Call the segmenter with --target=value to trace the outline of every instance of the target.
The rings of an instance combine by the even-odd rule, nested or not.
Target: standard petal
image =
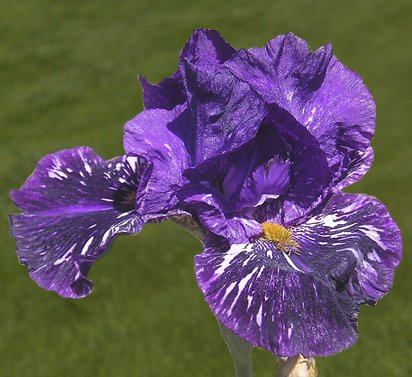
[[[225,65],[238,77],[246,81],[269,103],[275,103],[289,112],[319,140],[322,148],[328,156],[329,164],[334,170],[335,177],[334,183],[342,188],[360,178],[369,168],[371,161],[369,148],[375,125],[375,106],[372,96],[358,75],[344,66],[333,56],[330,44],[312,52],[305,41],[290,33],[275,38],[264,47],[238,51]]]
[[[201,68],[212,69],[217,67],[225,62],[237,51],[225,41],[217,31],[205,29],[196,29],[182,51],[180,58],[180,62],[187,61]]]
[[[376,112],[375,105],[372,95],[362,81],[361,77],[338,61],[334,56],[328,66],[322,85],[312,96],[308,96],[305,106],[302,110],[302,122],[318,140],[328,156],[330,166],[336,169],[334,184],[339,188],[345,187],[358,180],[367,172],[373,162],[373,152],[370,145],[375,129],[375,120]]]
[[[176,71],[174,74],[155,85],[148,82],[144,77],[140,76],[139,78],[143,91],[143,96],[144,106],[146,110],[155,108],[159,108],[169,110],[173,109],[176,105],[183,104],[186,100],[186,96],[182,79],[180,72]]]
[[[189,108],[192,114],[191,132],[194,152],[193,164],[196,165],[212,157],[232,151],[249,141],[255,136],[266,114],[264,103],[258,95],[252,90],[248,84],[238,79],[226,69],[203,70],[187,61],[182,63],[187,87]]]
[[[190,181],[192,186],[190,190],[185,192],[181,191],[179,195],[181,199],[202,192],[212,195],[221,212],[228,214],[238,213],[240,215],[253,211],[253,207],[260,206],[263,202],[278,197],[281,202],[287,205],[296,207],[296,212],[308,212],[313,204],[329,184],[331,176],[325,154],[314,137],[288,113],[277,106],[273,105],[268,108],[269,116],[254,138],[236,151],[217,156],[185,171],[184,176]],[[204,202],[202,196],[199,201]],[[191,206],[195,201],[191,200]]]
[[[83,297],[91,292],[92,284],[87,278],[87,274],[93,262],[104,253],[114,237],[121,233],[136,233],[140,231],[143,221],[135,214],[136,198],[147,179],[148,164],[145,159],[130,155],[106,161],[100,158],[92,149],[80,147],[69,150],[65,150],[43,157],[33,174],[20,189],[11,191],[11,198],[25,213],[10,216],[10,225],[12,234],[16,241],[18,257],[21,263],[28,265],[30,276],[44,289],[55,291],[63,297]]]
[[[237,335],[256,346],[264,348],[279,356],[292,357],[302,353],[305,357],[316,356],[327,356],[345,349],[354,343],[357,337],[356,325],[357,305],[346,293],[335,291],[333,285],[315,274],[306,274],[297,267],[286,254],[280,252],[270,242],[257,240],[252,243],[233,245],[228,252],[215,251],[203,253],[195,257],[195,269],[197,280],[206,300],[219,321]]]
[[[226,65],[238,76],[250,83],[268,103],[275,103],[288,110],[291,106],[299,107],[306,97],[319,88],[324,78],[327,67],[332,57],[331,46],[327,45],[312,53],[306,42],[290,33],[276,37],[263,48],[240,49]]]
[[[364,195],[343,193],[338,192],[329,198],[313,213],[311,218],[293,230],[296,241],[300,244],[302,252],[298,258],[303,265],[320,274],[328,275],[338,288],[346,291],[360,302],[374,304],[386,293],[391,289],[394,276],[394,271],[401,259],[402,247],[402,242],[400,230],[383,205],[375,199]]]
[[[125,124],[124,147],[127,152],[143,155],[153,164],[153,170],[138,209],[140,214],[157,213],[173,209],[177,202],[175,195],[177,190],[182,184],[182,173],[187,168],[190,161],[190,145],[184,145],[190,142],[190,135],[186,130],[190,123],[190,115],[184,105],[178,105],[173,110],[155,109],[144,111]]]
[[[271,123],[277,127],[280,135],[289,149],[288,157],[292,164],[292,169],[290,188],[286,196],[286,200],[291,201],[296,205],[307,209],[320,195],[326,187],[330,184],[331,178],[331,173],[328,165],[327,156],[314,136],[293,117],[288,112],[276,105],[270,105],[268,112]]]

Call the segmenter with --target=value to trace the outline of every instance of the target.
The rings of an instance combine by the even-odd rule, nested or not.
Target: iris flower
[[[105,252],[114,236],[121,233],[138,233],[145,222],[172,218],[189,228],[196,227],[202,234],[204,249],[195,259],[195,272],[200,287],[212,311],[224,326],[252,345],[264,348],[279,356],[327,356],[349,347],[357,339],[357,315],[361,304],[374,304],[391,288],[395,269],[401,259],[401,234],[386,209],[379,201],[366,195],[345,193],[341,190],[362,177],[370,167],[373,157],[371,142],[375,125],[375,108],[373,98],[359,76],[338,61],[329,45],[312,52],[306,43],[292,34],[278,36],[262,48],[233,49],[215,30],[196,30],[182,51],[177,72],[155,85],[141,78],[146,109],[125,125],[125,156],[106,162],[88,148],[76,148],[45,157],[23,187],[12,192],[12,199],[25,213],[11,216],[11,227],[20,261],[29,266],[30,275],[43,287],[66,297],[82,297],[90,292],[91,284],[86,275],[93,262]]]
[[[371,95],[359,76],[338,61],[329,45],[312,52],[306,43],[292,34],[282,35],[269,42],[264,48],[234,49],[214,30],[196,30],[182,51],[178,71],[155,86],[142,79],[145,110],[126,125],[124,145],[127,152],[141,154],[152,162],[153,168],[141,209],[147,214],[177,207],[186,210],[205,232],[204,251],[195,257],[195,269],[198,282],[211,309],[221,323],[238,336],[255,346],[264,348],[279,356],[327,356],[349,347],[357,339],[357,316],[360,304],[374,304],[391,288],[395,269],[401,258],[401,240],[400,231],[382,204],[374,198],[363,195],[343,193],[341,189],[360,179],[372,164],[373,154],[370,144],[375,125],[375,105]],[[158,187],[154,195],[150,187]]]

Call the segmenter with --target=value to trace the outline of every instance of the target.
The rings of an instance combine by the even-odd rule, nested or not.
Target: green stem
[[[252,366],[252,352],[253,346],[236,335],[219,322],[220,330],[223,337],[229,349],[236,371],[236,377],[253,377]]]

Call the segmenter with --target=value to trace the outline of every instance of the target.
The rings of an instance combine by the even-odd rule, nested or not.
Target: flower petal
[[[306,42],[292,34],[292,33],[276,37],[263,48],[242,49],[229,61],[225,65],[230,67],[231,71],[246,81],[269,103],[275,103],[286,110],[302,108],[305,104],[305,100],[315,91],[317,91],[323,82],[328,65],[332,57],[331,45],[325,46],[312,53]],[[297,117],[293,111],[292,115]]]
[[[169,110],[173,109],[176,106],[184,103],[186,99],[182,78],[180,72],[176,71],[174,74],[155,85],[150,83],[142,76],[139,77],[143,91],[143,96],[144,106],[146,110],[148,109],[159,108]]]
[[[252,90],[248,84],[240,80],[227,70],[220,69],[212,70],[203,70],[187,61],[182,63],[183,75],[186,82],[189,107],[192,114],[192,132],[195,152],[193,164],[196,165],[212,157],[232,151],[247,142],[255,136],[266,114],[264,104],[258,95]]]
[[[320,142],[322,148],[328,156],[329,164],[335,170],[335,184],[342,188],[360,178],[368,169],[371,163],[371,151],[367,151],[374,132],[375,122],[375,106],[372,96],[358,75],[344,66],[333,56],[330,44],[312,52],[305,41],[290,33],[275,38],[264,47],[238,51],[231,60],[225,63],[236,76],[246,81],[269,103],[275,103],[285,109],[310,131]]]
[[[343,193],[339,192],[330,197],[317,211],[313,213],[311,218],[293,230],[295,239],[301,246],[302,251],[298,258],[303,265],[320,274],[329,275],[341,289],[345,289],[357,300],[363,303],[374,304],[386,293],[390,290],[393,282],[395,268],[401,260],[402,247],[401,232],[383,205],[375,199],[364,195]]]
[[[220,35],[217,31],[204,29],[198,29],[193,32],[191,37],[183,49],[180,58],[181,61],[186,60],[196,65],[206,67],[218,66],[229,58],[235,51]],[[178,69],[174,74],[155,85],[150,83],[142,76],[139,77],[144,93],[143,97],[145,109],[162,108],[162,109],[171,110],[177,105],[185,103],[186,99],[185,89],[181,73]]]
[[[331,174],[328,166],[328,162],[325,154],[315,137],[309,133],[307,129],[297,122],[288,112],[276,105],[270,105],[268,112],[271,123],[275,125],[279,131],[280,135],[286,144],[289,145],[289,160],[293,162],[291,182],[291,187],[287,195],[286,200],[291,201],[296,205],[305,208],[309,207],[319,196],[328,185],[331,179]]]
[[[196,29],[182,51],[180,58],[181,62],[186,60],[200,68],[214,69],[229,59],[234,54],[236,50],[225,41],[217,31],[205,29]]]
[[[341,351],[354,343],[357,337],[356,324],[357,305],[346,293],[335,291],[333,285],[319,276],[302,272],[290,259],[287,255],[277,250],[272,243],[257,239],[254,243],[233,245],[227,253],[219,250],[205,252],[195,257],[195,269],[197,280],[206,300],[219,321],[237,335],[254,345],[267,349],[276,355],[290,357],[302,354],[307,357],[314,356],[325,356]]]
[[[294,244],[290,254],[278,250],[274,244],[261,238],[253,239],[251,243],[228,245],[224,243],[208,241],[204,252],[196,257],[195,264],[196,275],[206,300],[219,320],[234,333],[254,345],[265,348],[277,355],[290,357],[300,353],[306,356],[325,356],[341,351],[354,343],[357,337],[356,318],[359,304],[374,304],[391,288],[395,268],[400,263],[402,244],[400,231],[382,204],[375,199],[366,196],[336,192],[331,195],[298,224],[291,228]],[[274,206],[271,217],[278,218],[278,211]]]
[[[353,71],[349,69],[333,57],[330,62],[322,85],[317,92],[307,99],[302,121],[306,126],[317,138],[328,156],[330,166],[335,166],[336,171],[335,176],[335,183],[338,188],[343,188],[362,178],[371,166],[373,159],[373,152],[370,146],[375,129],[375,120],[376,112],[373,97],[358,75]]]
[[[153,164],[153,170],[138,209],[140,214],[155,213],[171,210],[178,203],[175,194],[177,189],[182,183],[182,173],[188,166],[190,159],[190,146],[184,145],[190,138],[190,134],[185,131],[190,123],[190,115],[184,105],[178,105],[173,110],[155,109],[143,111],[125,125],[124,147],[127,152],[143,155]]]
[[[261,233],[261,225],[250,216],[238,216],[234,214],[228,215],[224,214],[220,206],[210,192],[204,186],[192,185],[186,185],[179,193],[183,203],[189,207],[196,215],[205,231],[208,233],[210,232],[217,236],[222,237],[232,243],[245,242],[252,237],[256,236]]]
[[[39,163],[36,169],[20,190],[11,190],[11,198],[25,213],[10,216],[10,225],[12,234],[16,241],[18,257],[21,263],[28,265],[30,276],[44,289],[55,291],[63,297],[83,297],[91,292],[92,284],[87,278],[87,274],[94,261],[100,258],[116,235],[122,233],[138,233],[144,222],[135,214],[136,199],[142,184],[146,183],[148,166],[145,159],[130,155],[104,162],[91,148],[79,147],[69,150],[64,150],[44,157]]]

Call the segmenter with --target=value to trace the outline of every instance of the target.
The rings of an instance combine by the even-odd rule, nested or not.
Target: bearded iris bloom
[[[276,37],[263,48],[234,50],[216,31],[196,30],[183,50],[176,73],[154,86],[143,79],[145,110],[125,126],[125,148],[127,152],[142,154],[154,164],[149,183],[162,189],[154,197],[146,194],[142,208],[148,213],[177,206],[191,213],[194,220],[200,223],[205,232],[204,251],[195,257],[195,269],[198,282],[210,307],[220,322],[241,338],[256,346],[264,348],[279,356],[325,356],[341,351],[354,343],[357,337],[357,315],[360,304],[375,304],[391,287],[395,268],[402,257],[400,231],[382,204],[369,196],[342,193],[341,189],[360,179],[372,164],[373,153],[370,143],[375,128],[375,105],[371,95],[359,76],[338,61],[329,45],[312,52],[305,42],[291,34]]]
[[[373,98],[358,75],[341,64],[328,45],[312,52],[304,41],[291,34],[276,37],[263,48],[235,50],[214,30],[196,30],[180,54],[178,71],[155,86],[141,77],[146,109],[125,125],[125,156],[108,162],[103,161],[89,149],[80,148],[47,156],[21,190],[12,192],[12,199],[25,213],[11,216],[11,227],[20,261],[28,265],[32,277],[43,287],[66,297],[81,297],[91,291],[86,275],[92,263],[106,251],[111,239],[119,233],[137,233],[145,222],[183,216],[202,230],[205,250],[195,258],[196,277],[207,302],[219,321],[235,334],[253,345],[267,349],[279,356],[325,356],[341,351],[354,343],[357,336],[357,315],[360,304],[374,304],[391,288],[395,269],[401,259],[401,234],[383,205],[375,199],[364,195],[342,193],[341,189],[360,179],[372,164],[373,154],[370,144],[375,124],[375,108]]]

